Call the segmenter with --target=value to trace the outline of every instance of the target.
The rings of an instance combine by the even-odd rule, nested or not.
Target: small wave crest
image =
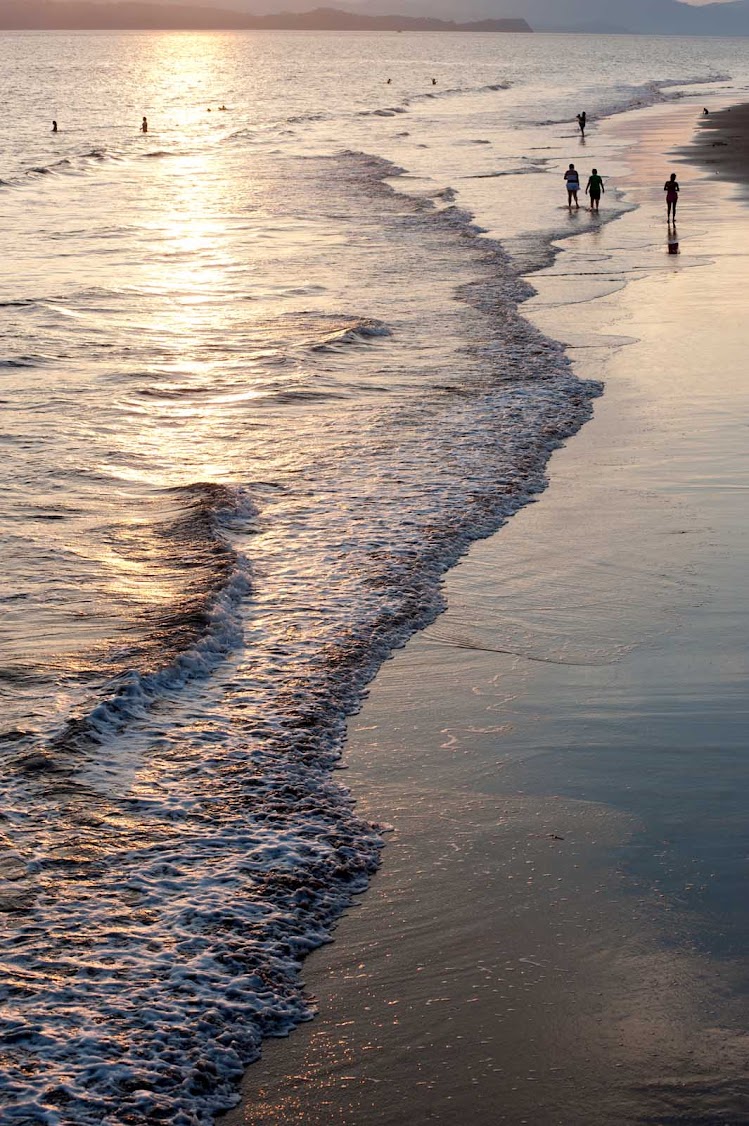
[[[589,123],[594,116],[602,118],[613,116],[633,110],[671,101],[676,101],[687,95],[680,88],[727,81],[727,75],[714,74],[697,78],[693,77],[681,79],[655,79],[638,86],[620,86],[613,97],[608,97],[597,105],[594,112],[588,115]],[[535,123],[546,126],[569,124],[569,116],[542,120]]]
[[[388,337],[392,335],[390,328],[383,322],[373,319],[362,319],[353,321],[347,326],[339,328],[329,334],[321,341],[312,345],[311,350],[315,352],[338,350],[341,346],[367,344],[376,339]]]
[[[74,152],[49,163],[20,168],[13,175],[0,180],[0,186],[12,188],[27,186],[43,178],[63,175],[82,174],[105,161],[122,159],[118,154],[103,147],[96,147],[80,152]]]
[[[228,537],[233,530],[250,531],[257,512],[246,491],[219,484],[200,483],[171,490],[171,499],[179,502],[179,515],[154,527],[147,551],[159,547],[171,563],[189,577],[178,602],[149,615],[159,653],[172,651],[172,660],[147,672],[133,667],[123,672],[106,688],[106,697],[85,715],[71,719],[50,742],[55,752],[70,752],[101,743],[134,720],[142,719],[159,699],[184,687],[188,682],[208,675],[243,639],[238,607],[251,589],[249,560],[231,546]]]

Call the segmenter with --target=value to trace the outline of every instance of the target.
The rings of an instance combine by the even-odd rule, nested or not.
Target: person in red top
[[[672,173],[669,180],[664,184],[664,190],[666,194],[667,210],[667,221],[675,223],[676,209],[679,196],[680,187],[676,178],[676,173]]]

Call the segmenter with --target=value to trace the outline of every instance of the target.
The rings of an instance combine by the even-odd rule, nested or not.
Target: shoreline
[[[746,1032],[717,1000],[726,978],[695,941],[699,897],[686,886],[667,886],[679,858],[655,859],[659,810],[650,808],[668,771],[648,788],[649,761],[641,744],[652,724],[664,726],[664,753],[675,754],[686,723],[674,706],[657,721],[646,702],[691,681],[680,651],[691,629],[697,651],[720,654],[725,635],[699,609],[710,599],[707,576],[718,567],[709,538],[740,557],[747,537],[734,537],[735,497],[714,483],[719,457],[695,426],[709,403],[716,435],[731,427],[683,342],[678,310],[694,308],[706,278],[684,258],[682,270],[648,274],[618,293],[592,299],[577,315],[572,350],[580,376],[588,378],[605,362],[607,389],[591,421],[552,460],[548,490],[489,540],[479,542],[447,577],[448,611],[381,669],[361,714],[350,722],[346,778],[363,816],[395,822],[382,869],[362,902],[341,921],[336,942],[311,956],[304,975],[320,998],[320,1017],[280,1045],[269,1044],[244,1079],[243,1105],[220,1120],[228,1126],[270,1123],[458,1121],[468,1113],[480,1122],[630,1124],[649,1114],[696,1113],[690,1121],[715,1122],[746,1108],[733,1071]],[[587,252],[582,244],[537,278],[539,294],[523,310],[554,339],[569,337],[569,310],[553,300],[556,285]],[[682,405],[683,386],[648,378],[660,361],[688,368],[695,410]],[[637,345],[613,351],[595,337],[604,332],[637,338]],[[692,463],[703,467],[711,501],[694,490]],[[706,535],[687,513],[705,518],[713,500],[719,508]],[[668,461],[671,438],[686,428],[691,440]],[[689,250],[704,255],[711,241],[697,233]],[[664,477],[650,480],[641,466],[662,467]],[[666,292],[670,319],[657,316]],[[699,811],[700,794],[681,797]],[[594,743],[597,728],[614,746]],[[580,236],[595,246],[603,231]],[[633,162],[649,169],[647,150]],[[730,567],[719,598],[729,594]]]

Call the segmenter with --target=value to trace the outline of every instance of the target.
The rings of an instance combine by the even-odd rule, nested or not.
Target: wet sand
[[[351,722],[345,776],[363,815],[393,824],[381,871],[363,901],[340,922],[335,942],[309,958],[304,975],[320,1015],[285,1041],[267,1044],[263,1061],[247,1071],[242,1105],[225,1119],[227,1126],[286,1123],[511,1123],[623,1126],[637,1122],[748,1123],[745,949],[749,923],[744,881],[749,842],[749,767],[745,757],[749,538],[744,514],[749,475],[745,422],[749,400],[745,369],[749,330],[743,308],[749,269],[749,212],[685,165],[679,255],[668,254],[661,187],[668,139],[689,139],[695,109],[660,109],[612,124],[623,142],[638,140],[629,160],[639,210],[579,237],[541,278],[527,312],[551,336],[567,341],[581,375],[606,379],[593,421],[551,460],[549,489],[490,540],[477,544],[446,581],[449,610],[381,669],[362,712]],[[628,287],[609,286],[614,268],[600,264],[602,297],[569,307],[570,279],[608,258]]]
[[[686,158],[706,166],[718,178],[740,184],[745,191],[749,191],[749,105],[736,105],[712,113],[703,119],[694,141],[682,152]]]

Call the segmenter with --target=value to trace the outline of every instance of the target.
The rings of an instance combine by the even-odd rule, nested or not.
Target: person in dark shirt
[[[587,195],[589,195],[591,207],[591,211],[598,212],[601,196],[605,190],[603,179],[598,173],[596,168],[593,168],[585,189]]]
[[[672,220],[675,224],[676,209],[679,196],[680,188],[676,178],[676,173],[672,173],[669,180],[664,184],[664,190],[666,194],[667,210],[667,219],[670,224]]]

